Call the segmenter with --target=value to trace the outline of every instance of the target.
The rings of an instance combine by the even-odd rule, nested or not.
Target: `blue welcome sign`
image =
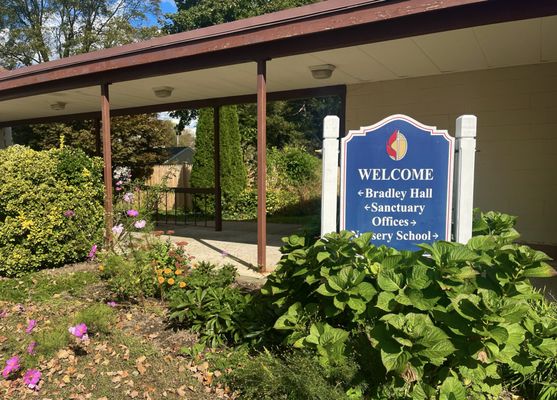
[[[451,239],[451,215],[454,139],[445,131],[438,130],[434,127],[424,125],[405,115],[393,115],[374,125],[350,132],[341,142],[341,190],[340,229],[352,231],[359,235],[364,232],[373,232],[372,242],[377,245],[383,244],[402,250],[417,250],[416,244]]]

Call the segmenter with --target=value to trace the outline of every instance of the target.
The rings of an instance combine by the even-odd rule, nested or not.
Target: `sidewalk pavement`
[[[194,257],[198,261],[207,261],[217,265],[232,264],[237,268],[240,280],[249,281],[255,283],[265,281],[265,274],[257,273],[257,227],[256,222],[236,221],[223,221],[223,228],[222,232],[216,232],[212,226],[187,226],[158,224],[157,229],[167,232],[169,230],[175,232],[170,235],[164,235],[174,242],[187,241],[186,251]],[[294,234],[302,225],[290,224],[267,224],[267,271],[271,272],[279,261],[281,256],[279,249],[282,244],[282,238]]]

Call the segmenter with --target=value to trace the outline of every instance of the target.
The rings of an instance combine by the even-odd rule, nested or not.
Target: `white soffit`
[[[506,67],[557,61],[557,16],[546,17],[456,30],[383,42],[279,58],[268,61],[268,91],[279,91],[345,84],[353,84],[485,69]],[[110,86],[111,107],[115,109],[251,94],[256,93],[256,63],[241,64],[117,83]],[[0,121],[17,120],[96,111],[100,110],[100,90],[97,86],[0,102]],[[337,66],[331,78],[322,80],[312,78],[309,66],[332,64]],[[168,86],[175,88],[171,97],[161,99],[154,96],[153,87]],[[67,102],[64,110],[54,111],[49,106],[56,102]]]

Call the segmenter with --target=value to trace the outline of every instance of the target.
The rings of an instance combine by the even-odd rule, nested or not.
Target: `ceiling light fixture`
[[[55,102],[50,105],[51,110],[60,111],[65,109],[67,103],[63,102]]]
[[[331,77],[333,72],[336,68],[335,65],[329,64],[323,64],[325,65],[310,66],[309,68],[314,79],[327,79]]]
[[[156,97],[161,98],[166,98],[171,96],[174,89],[173,87],[167,86],[162,86],[160,87],[155,87],[154,86],[153,91]]]

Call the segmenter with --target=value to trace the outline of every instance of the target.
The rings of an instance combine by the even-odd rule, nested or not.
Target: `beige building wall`
[[[347,86],[347,129],[354,129],[374,123],[389,115],[397,113],[406,114],[425,124],[448,130],[454,137],[455,119],[462,114],[475,114],[478,118],[478,150],[476,161],[475,205],[483,210],[496,210],[519,216],[517,229],[522,233],[522,239],[530,242],[557,245],[557,63],[544,64],[404,79]]]

